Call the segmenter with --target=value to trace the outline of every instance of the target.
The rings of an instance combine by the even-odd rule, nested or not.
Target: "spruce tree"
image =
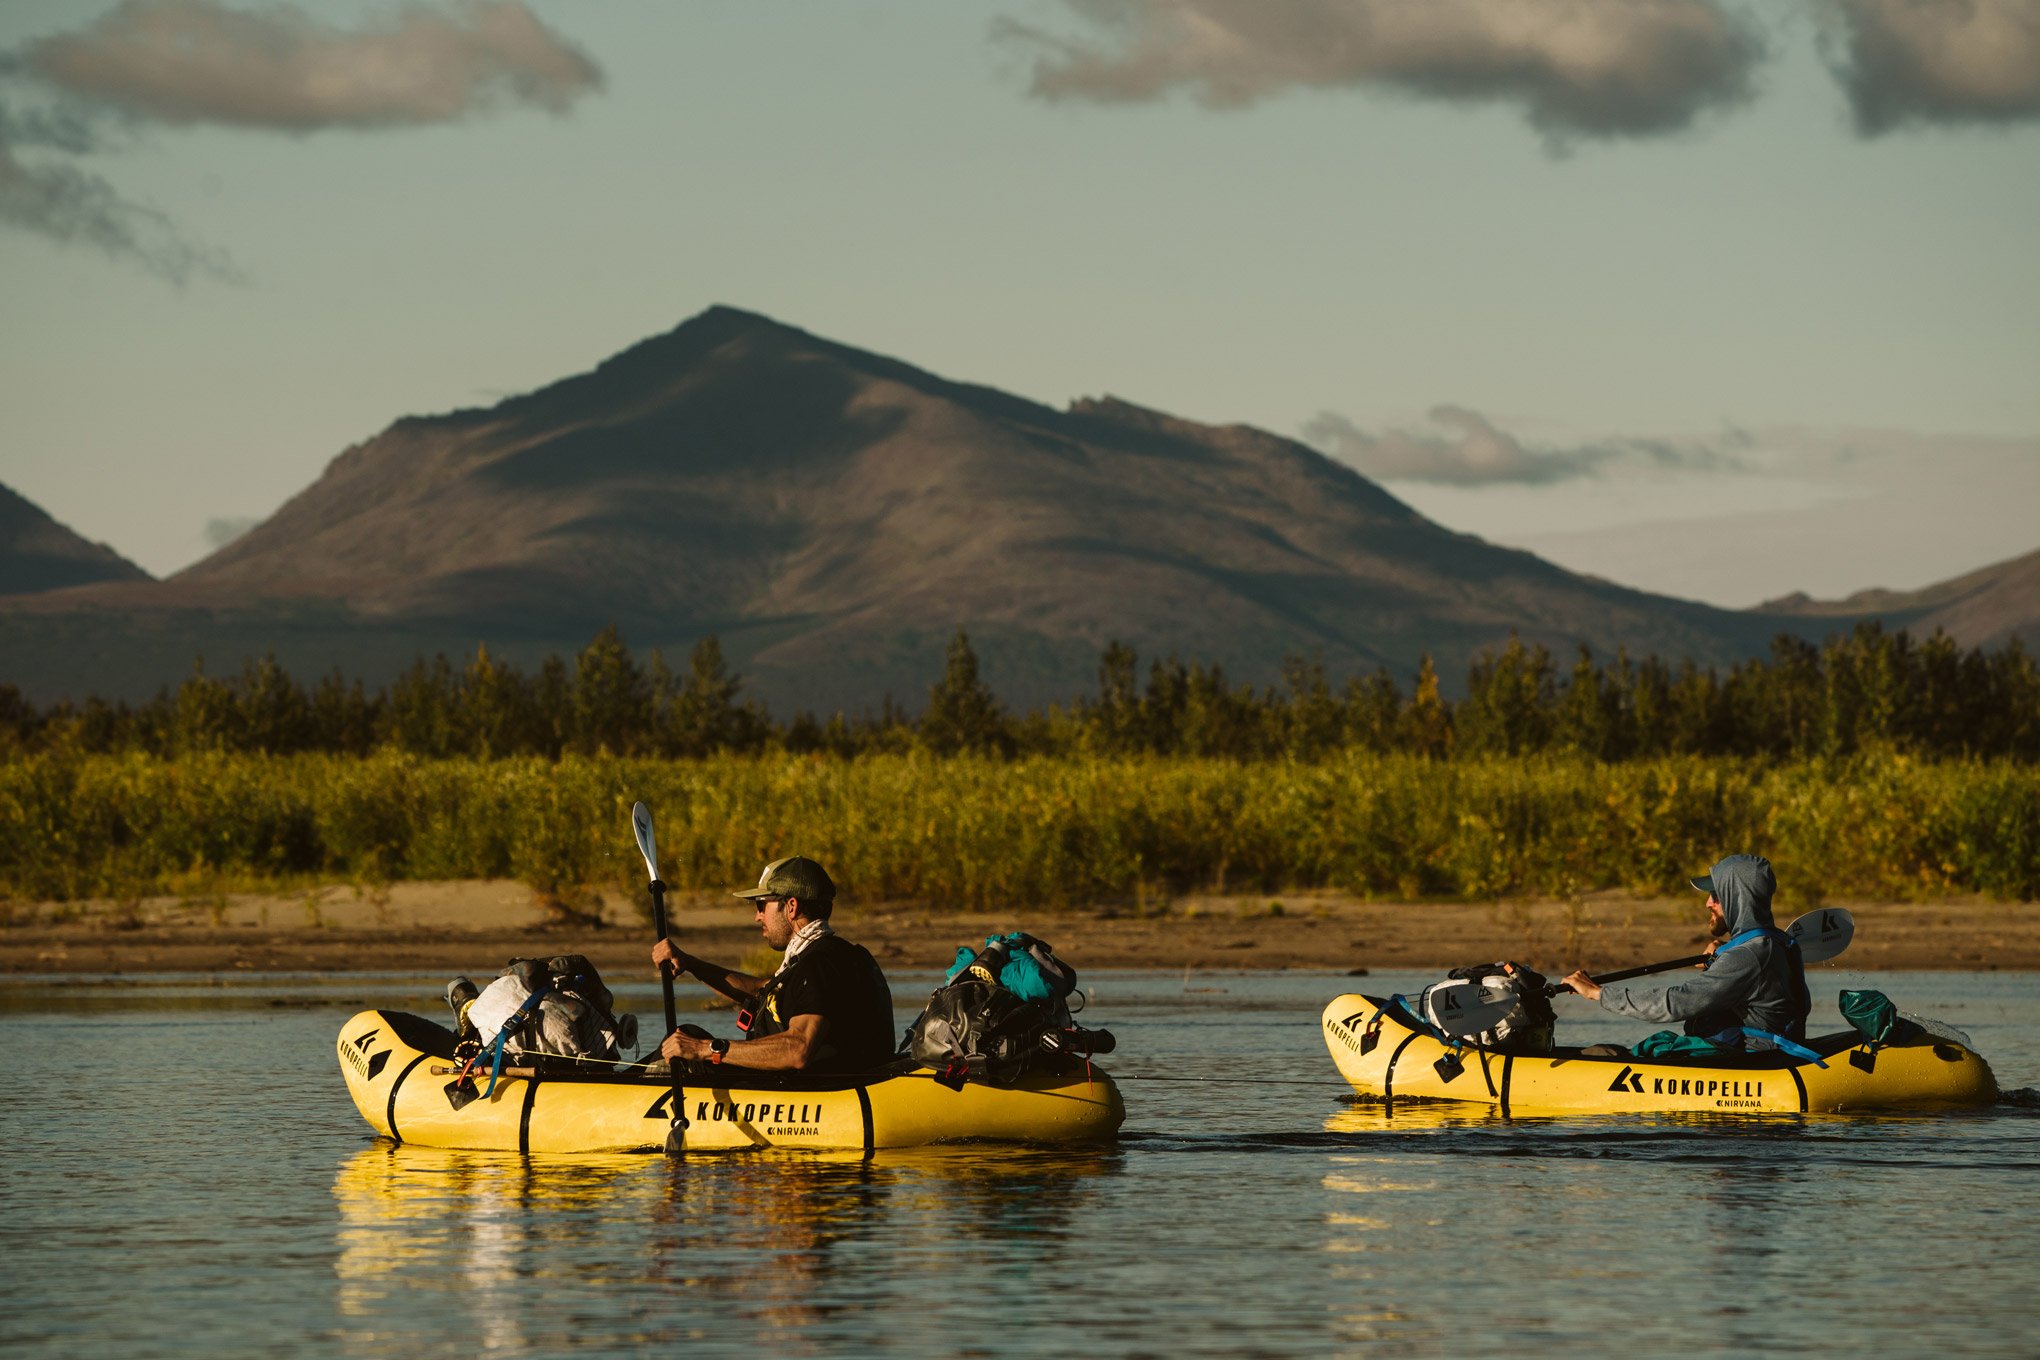
[[[1284,678],[1288,689],[1287,702],[1272,708],[1279,721],[1281,745],[1293,759],[1321,760],[1341,745],[1342,707],[1334,696],[1321,659],[1291,655],[1284,660]]]
[[[272,652],[257,662],[247,663],[235,694],[240,748],[274,754],[295,753],[312,745],[312,715],[309,700],[297,683],[281,668]]]
[[[598,633],[577,659],[572,700],[575,746],[584,753],[608,752],[619,755],[637,754],[646,744],[651,732],[651,689],[615,624],[611,624]]]
[[[225,684],[204,674],[204,660],[201,655],[195,661],[193,674],[178,689],[174,700],[173,739],[175,749],[184,753],[233,749],[238,743],[238,711],[232,690]]]
[[[1513,631],[1501,653],[1483,652],[1470,667],[1468,697],[1456,710],[1454,726],[1456,746],[1469,753],[1515,756],[1543,749],[1549,742],[1554,685],[1552,660],[1543,645],[1527,649]]]
[[[1433,759],[1446,759],[1451,755],[1454,741],[1453,714],[1440,693],[1439,681],[1431,655],[1427,652],[1422,655],[1412,696],[1401,717],[1400,743],[1406,751]]]
[[[444,653],[439,654],[428,664],[421,656],[390,688],[382,716],[383,742],[406,751],[436,759],[452,755],[458,744],[457,713],[459,700],[455,675]]]
[[[965,630],[960,628],[948,647],[944,675],[930,690],[929,703],[920,723],[921,739],[936,753],[1003,751],[1009,749],[1010,741],[1002,708],[980,676],[978,661]]]
[[[510,756],[527,742],[523,679],[510,667],[491,656],[485,644],[480,644],[464,678],[459,707],[459,743],[466,751],[485,760]]]
[[[1142,747],[1141,710],[1137,676],[1137,655],[1131,647],[1114,639],[1100,657],[1098,699],[1087,715],[1090,741],[1095,748],[1110,753],[1129,753]]]
[[[1350,677],[1344,691],[1342,734],[1344,745],[1374,752],[1387,752],[1398,745],[1398,727],[1403,701],[1399,687],[1387,669],[1382,667],[1369,677]]]
[[[674,749],[683,756],[702,756],[721,750],[740,748],[749,744],[748,714],[736,703],[743,682],[728,672],[717,635],[708,635],[699,640],[692,651],[688,675],[673,703],[669,728]]]

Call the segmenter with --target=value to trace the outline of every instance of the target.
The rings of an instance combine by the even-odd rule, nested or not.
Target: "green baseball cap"
[[[832,902],[836,892],[835,885],[821,865],[812,859],[801,856],[792,856],[769,863],[761,873],[757,887],[733,891],[733,895],[744,899],[796,898],[804,902],[821,903]]]

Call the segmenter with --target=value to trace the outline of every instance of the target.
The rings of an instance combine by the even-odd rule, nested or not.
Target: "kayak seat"
[[[410,1047],[434,1057],[449,1060],[453,1057],[457,1041],[455,1034],[444,1026],[419,1016],[403,1012],[381,1011],[379,1015],[386,1021],[396,1038]]]

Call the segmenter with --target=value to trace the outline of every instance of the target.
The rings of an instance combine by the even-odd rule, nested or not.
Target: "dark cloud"
[[[1706,445],[1648,439],[1619,439],[1566,448],[1532,448],[1475,411],[1455,405],[1440,405],[1428,414],[1434,429],[1366,431],[1338,413],[1324,412],[1305,424],[1304,437],[1334,457],[1376,480],[1475,486],[1499,484],[1541,485],[1597,475],[1616,462],[1686,469],[1734,468],[1742,464],[1735,454]]]
[[[409,5],[383,22],[352,31],[335,28],[287,4],[241,11],[210,0],[128,0],[91,26],[30,44],[22,53],[24,65],[52,86],[141,118],[166,124],[215,123],[293,131],[338,127],[370,128],[446,122],[505,103],[524,103],[559,112],[602,83],[601,71],[588,57],[549,30],[519,0],[477,0],[452,6]]]
[[[1679,130],[1707,109],[1732,105],[1749,97],[1764,45],[1753,27],[1717,0],[1064,0],[1089,30],[1076,38],[1002,20],[995,32],[1034,51],[1031,91],[1042,98],[1126,102],[1156,100],[1180,88],[1213,108],[1239,107],[1296,88],[1380,86],[1447,100],[1514,103],[1554,144],[1580,137],[1642,136]]]
[[[1866,136],[1877,136],[1905,125],[1967,125],[2040,120],[2040,0],[1823,0],[1830,31],[1830,63],[1849,96],[1857,128]]]
[[[451,121],[513,103],[560,112],[602,82],[601,72],[588,57],[550,31],[518,0],[408,5],[386,19],[343,31],[286,4],[241,11],[211,0],[126,0],[94,23],[0,53],[0,224],[134,260],[165,278],[180,282],[197,272],[234,277],[219,254],[189,243],[160,211],[126,198],[114,185],[78,162],[151,127],[209,123],[301,133],[328,128],[376,129]]]

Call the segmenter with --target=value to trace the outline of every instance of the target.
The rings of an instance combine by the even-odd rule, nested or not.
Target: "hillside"
[[[105,545],[88,541],[6,486],[0,484],[0,595],[35,593],[106,581],[145,581],[151,579],[144,570]]]
[[[2030,647],[2040,647],[2040,550],[1913,591],[1864,590],[1838,601],[1818,601],[1800,593],[1767,603],[1759,608],[1777,614],[1850,621],[1867,617],[1879,617],[1888,628],[1903,628],[1922,637],[1942,630],[1964,646],[1995,646],[2019,637]]]
[[[760,316],[718,306],[579,375],[487,408],[405,419],[336,458],[321,477],[249,534],[162,584],[67,592],[64,600],[8,607],[0,629],[29,658],[27,690],[69,690],[107,675],[117,637],[130,690],[176,679],[199,649],[219,664],[268,647],[301,674],[341,665],[379,679],[422,647],[465,653],[481,640],[516,659],[576,647],[613,619],[637,647],[683,648],[710,631],[773,707],[873,707],[889,694],[917,706],[956,627],[968,626],[999,693],[1027,705],[1091,690],[1099,650],[1119,638],[1143,654],[1219,660],[1242,679],[1271,678],[1286,653],[1316,653],[1336,673],[1384,665],[1406,675],[1429,650],[1449,678],[1514,628],[1532,641],[1727,661],[1762,650],[1780,620],[1631,591],[1435,525],[1360,475],[1300,444],[1250,427],[1198,425],[1107,397],[1057,410],[818,338]]]

